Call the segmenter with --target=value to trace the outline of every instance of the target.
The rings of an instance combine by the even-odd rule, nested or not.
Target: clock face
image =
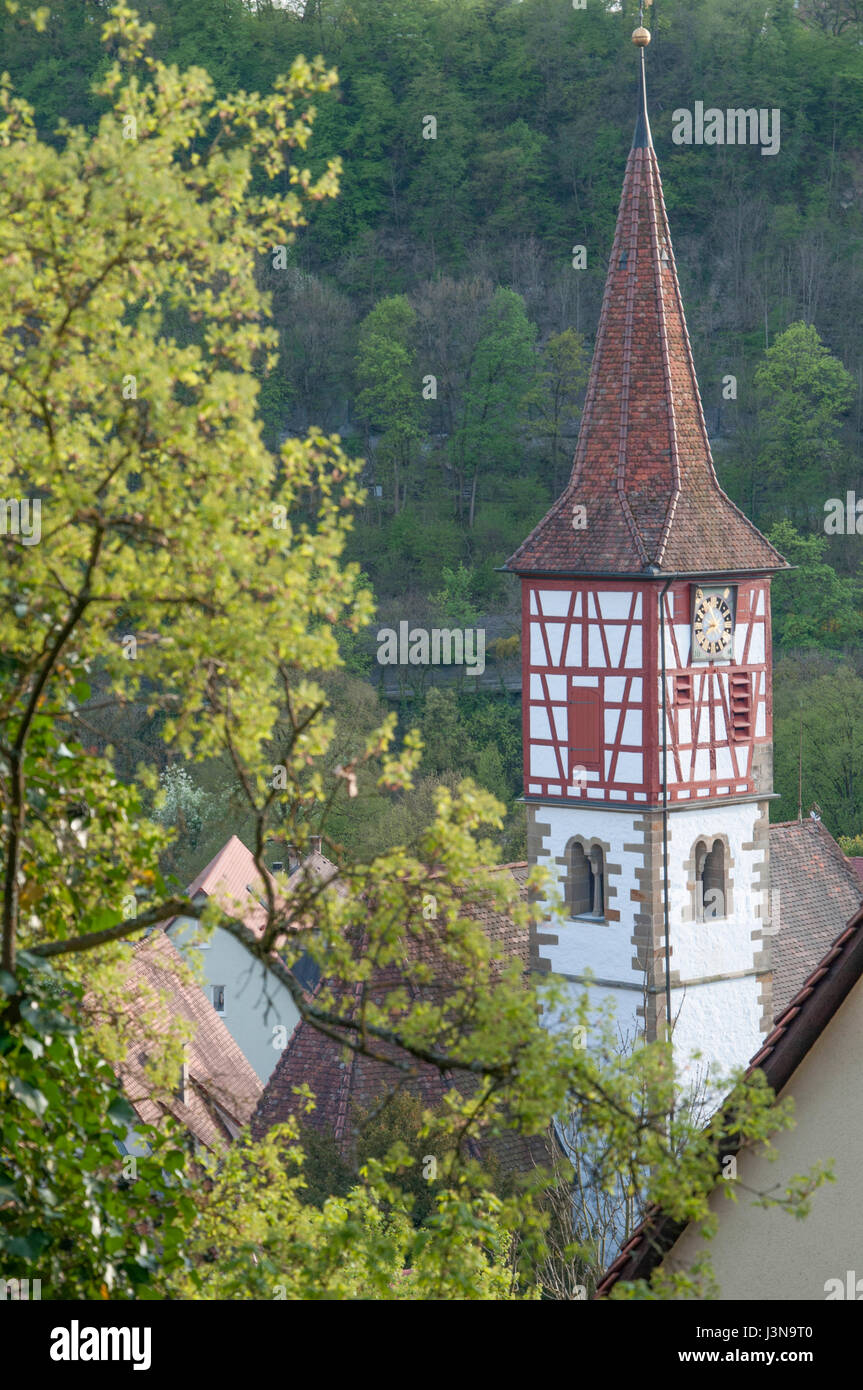
[[[725,659],[731,656],[734,630],[734,609],[735,595],[731,586],[695,588],[693,603],[692,632],[692,659],[696,661]]]

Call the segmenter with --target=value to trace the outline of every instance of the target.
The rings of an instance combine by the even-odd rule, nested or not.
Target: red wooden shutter
[[[748,741],[751,736],[752,727],[751,720],[751,687],[749,675],[745,673],[732,674],[730,683],[732,728],[731,737],[733,742]]]
[[[595,688],[575,687],[570,689],[568,705],[568,727],[570,758],[570,771],[580,765],[592,770],[599,769],[601,754],[601,706],[599,690]]]

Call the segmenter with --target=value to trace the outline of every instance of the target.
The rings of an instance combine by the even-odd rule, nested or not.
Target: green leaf
[[[48,1108],[48,1101],[41,1091],[23,1081],[18,1076],[12,1076],[9,1082],[10,1090],[24,1105],[40,1118]]]
[[[19,1206],[23,1204],[19,1190],[11,1180],[0,1180],[0,1205],[8,1203],[13,1203]]]
[[[8,1237],[3,1243],[7,1254],[31,1261],[36,1259],[40,1254],[50,1243],[50,1238],[45,1232],[33,1232],[23,1236]]]
[[[131,1105],[124,1096],[117,1094],[112,1100],[107,1109],[107,1115],[116,1125],[134,1126],[138,1118],[136,1113]]]

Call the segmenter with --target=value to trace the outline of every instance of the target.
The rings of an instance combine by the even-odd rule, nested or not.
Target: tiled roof
[[[236,835],[232,836],[188,887],[187,892],[190,900],[201,894],[216,900],[230,916],[237,918],[258,937],[263,933],[267,922],[266,891],[252,853]],[[288,877],[287,885],[289,892],[297,889],[305,878],[327,882],[337,874],[337,867],[316,847]],[[286,906],[286,898],[273,876],[268,874],[278,908]],[[340,881],[335,886],[336,892],[343,896],[348,890]],[[298,926],[287,921],[284,926]]]
[[[157,928],[133,947],[124,994],[124,1013],[132,1020],[133,1042],[119,1074],[125,1090],[141,1120],[155,1125],[168,1111],[209,1150],[221,1146],[248,1123],[261,1094],[261,1082],[201,988],[189,979],[188,968],[164,931]],[[167,1037],[177,1031],[178,1023],[194,1023],[193,1039],[185,1048],[188,1081],[182,1101],[175,1096],[155,1098],[144,1069],[148,1040],[154,1031]]]
[[[760,1068],[776,1095],[781,1092],[863,973],[863,909],[859,909],[838,935],[781,1014],[760,1050],[750,1063],[746,1075]],[[672,1247],[686,1228],[687,1223],[676,1221],[658,1207],[653,1206],[606,1272],[596,1291],[597,1298],[606,1296],[618,1280],[646,1279]]]
[[[642,68],[639,121],[628,161],[573,469],[567,489],[505,566],[516,573],[633,574],[651,571],[692,573],[784,569],[786,562],[720,488],[714,470],[679,287],[658,166],[646,114]],[[574,505],[586,507],[586,527],[573,529]]]
[[[188,897],[193,900],[200,893],[217,901],[230,915],[239,917],[249,929],[260,935],[266,924],[265,892],[253,855],[236,835],[232,836],[188,887]]]
[[[836,937],[860,906],[863,899],[863,886],[852,866],[821,821],[803,820],[770,825],[771,884],[774,890],[774,916],[776,909],[775,889],[779,889],[779,933],[773,940],[773,984],[774,1018],[779,1016]]]
[[[293,871],[288,878],[288,890],[292,892],[301,886],[305,880],[313,883],[315,879],[320,879],[324,883],[329,883],[338,872],[337,866],[316,847],[302,861]],[[345,896],[348,892],[348,888],[342,880],[333,885],[336,892],[339,896]]]
[[[309,1023],[300,1020],[264,1090],[251,1124],[256,1139],[302,1108],[292,1088],[307,1082],[318,1102],[307,1122],[320,1130],[331,1130],[345,1153],[351,1148],[351,1123],[356,1110],[367,1110],[402,1079],[392,1066],[349,1051]],[[477,1083],[474,1077],[461,1073],[446,1077],[430,1065],[414,1063],[402,1050],[381,1042],[376,1048],[383,1057],[396,1061],[411,1061],[415,1074],[406,1087],[430,1108],[439,1105],[447,1091],[455,1085],[465,1093]],[[394,962],[378,969],[367,983],[328,983],[334,998],[334,1009],[346,1017],[359,1006],[363,990],[369,1002],[382,1003],[387,994],[405,983],[411,972]],[[471,905],[463,911],[481,924],[491,941],[502,946],[502,965],[515,958],[528,970],[528,929],[515,926],[509,916],[490,905]],[[408,957],[434,965],[434,985],[409,986],[413,996],[440,1003],[459,978],[452,962],[428,942],[405,935],[406,950]],[[544,1140],[526,1140],[514,1133],[490,1144],[503,1168],[525,1170],[545,1156]],[[527,865],[522,863],[502,867],[514,876],[524,895]]]

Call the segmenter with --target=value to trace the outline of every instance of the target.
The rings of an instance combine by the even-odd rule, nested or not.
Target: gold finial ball
[[[632,35],[632,41],[636,46],[644,48],[651,42],[651,35],[649,30],[643,26],[639,26],[634,31]]]

